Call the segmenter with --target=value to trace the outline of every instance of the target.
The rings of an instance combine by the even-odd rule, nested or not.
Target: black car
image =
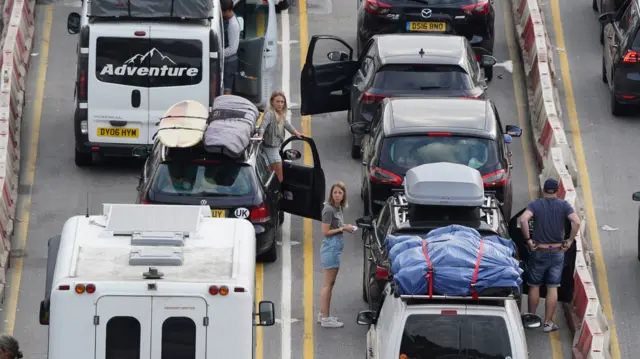
[[[609,86],[611,111],[614,116],[623,115],[628,106],[640,104],[640,47],[640,35],[637,31],[640,27],[640,16],[638,0],[633,0],[627,2],[614,13],[607,13],[600,16],[599,20],[604,26],[604,39],[602,65],[602,80]]]
[[[486,189],[495,191],[505,216],[510,216],[512,203],[511,153],[507,147],[513,138],[521,136],[523,129],[513,125],[503,126],[493,101],[485,99],[433,98],[394,98],[385,99],[371,122],[360,122],[352,124],[352,132],[363,135],[362,184],[361,195],[364,201],[365,214],[371,213],[376,214],[394,189],[400,188],[407,170],[424,163],[447,162],[463,164],[477,169],[482,175]]]
[[[593,10],[598,12],[600,16],[601,15],[610,12],[615,12],[623,5],[626,0],[593,0],[592,4]],[[603,44],[604,42],[604,26],[605,25],[601,24],[600,29],[600,43]]]
[[[483,72],[469,43],[464,37],[452,35],[406,35],[392,34],[375,36],[367,42],[362,55],[357,60],[353,59],[353,50],[345,41],[337,37],[326,35],[314,35],[310,42],[307,58],[301,74],[301,111],[303,115],[309,115],[348,110],[347,120],[349,124],[361,121],[370,121],[381,100],[387,97],[423,96],[484,98],[487,87],[485,76],[491,78],[496,59],[488,55],[482,56]],[[332,51],[327,54],[328,62],[322,63],[315,61],[314,53],[319,43],[324,48],[339,48],[346,51]],[[354,135],[350,154],[354,158],[359,158],[361,153],[361,136]]]
[[[357,35],[358,53],[365,48],[366,42],[376,34],[399,33],[434,33],[455,34],[464,36],[474,45],[485,49],[489,54],[493,54],[494,42],[494,29],[495,13],[492,0],[359,0],[357,16]]]
[[[321,220],[321,213],[325,192],[325,179],[315,144],[312,139],[291,137],[282,145],[281,154],[283,161],[284,182],[280,185],[277,178],[269,168],[259,142],[253,142],[239,159],[234,159],[218,154],[207,153],[202,146],[182,149],[168,148],[156,141],[150,154],[146,147],[138,147],[133,154],[137,156],[148,156],[139,181],[137,203],[150,204],[173,204],[210,205],[213,217],[245,218],[254,224],[257,240],[256,249],[259,261],[274,262],[277,258],[276,236],[285,212],[303,217]],[[299,165],[292,162],[301,157],[300,150],[284,149],[291,141],[303,141],[309,144],[314,158],[313,166]]]

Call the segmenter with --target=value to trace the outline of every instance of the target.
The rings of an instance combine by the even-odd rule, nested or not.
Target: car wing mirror
[[[327,58],[332,61],[338,62],[342,62],[347,61],[350,59],[350,55],[342,51],[332,51],[327,54]]]
[[[370,127],[370,123],[365,121],[359,121],[361,122],[356,122],[352,124],[351,124],[350,128],[352,133],[358,135],[364,135],[368,133],[369,133]]]
[[[505,128],[506,133],[512,137],[519,137],[521,136],[523,131],[522,130],[519,126],[513,125],[507,125]]]
[[[521,317],[524,328],[529,329],[533,329],[540,328],[542,325],[542,319],[538,316],[534,314],[522,314]]]
[[[603,25],[603,26],[613,22],[615,14],[614,12],[610,12],[600,15],[598,18],[599,23]]]
[[[274,303],[270,301],[260,301],[258,307],[258,322],[257,326],[271,326],[275,324],[275,314]]]
[[[362,325],[372,325],[375,319],[375,312],[371,310],[366,310],[358,313],[357,318],[357,324]]]
[[[73,12],[68,15],[67,22],[67,29],[70,34],[77,34],[80,32],[81,24],[81,16],[79,13]]]
[[[355,221],[358,227],[365,229],[370,229],[372,228],[373,220],[371,216],[365,216],[360,218],[359,218]]]
[[[283,152],[283,156],[285,160],[289,160],[292,161],[300,159],[302,156],[301,152],[297,150],[293,149],[288,149]]]
[[[147,146],[140,146],[135,148],[134,148],[132,152],[132,156],[138,158],[143,158],[148,156],[150,152]]]
[[[512,136],[511,136],[508,134],[503,134],[503,137],[506,144],[511,144],[512,142]]]
[[[480,63],[483,68],[489,68],[495,66],[497,63],[497,59],[494,57],[490,55],[483,55],[482,54]]]
[[[640,191],[638,192],[633,193],[632,197],[633,201],[640,201]]]

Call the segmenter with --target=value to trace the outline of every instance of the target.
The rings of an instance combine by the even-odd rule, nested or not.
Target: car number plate
[[[224,210],[218,209],[214,209],[212,210],[211,211],[212,217],[219,218],[225,218],[226,216],[226,211]]]
[[[128,138],[139,138],[139,128],[97,128],[97,137],[107,137]]]
[[[407,31],[415,31],[436,32],[442,32],[446,31],[446,22],[407,22]]]

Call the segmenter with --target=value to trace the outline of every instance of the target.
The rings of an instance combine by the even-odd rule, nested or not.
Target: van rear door
[[[208,107],[209,102],[209,29],[197,29],[197,31],[187,31],[179,28],[152,26],[150,30],[151,34],[149,58],[150,64],[149,78],[150,84],[150,102],[149,111],[150,121],[149,144],[153,143],[153,137],[157,130],[157,125],[163,115],[173,104],[185,100],[197,101]]]
[[[89,53],[90,73],[88,83],[88,138],[91,143],[125,144],[136,144],[147,143],[149,128],[149,76],[149,56],[145,56],[149,51],[149,27],[140,25],[129,26],[101,24],[100,31],[90,31],[90,49],[96,49]]]
[[[206,358],[206,341],[208,320],[207,311],[207,305],[204,299],[200,297],[153,297],[153,317],[151,333],[152,341],[151,358]]]
[[[145,359],[160,358],[160,356],[152,356],[150,351],[152,332],[151,328],[152,320],[152,297],[114,296],[103,296],[98,299],[96,306],[96,317],[94,318],[96,341],[95,359],[107,359],[120,358],[124,359],[133,358]]]

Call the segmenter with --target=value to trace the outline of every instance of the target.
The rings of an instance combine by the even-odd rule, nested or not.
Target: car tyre
[[[357,143],[357,141],[354,134],[352,137],[351,156],[354,159],[359,159],[361,156],[361,148]]]
[[[599,38],[600,44],[604,44],[604,25],[601,24],[600,27],[600,40]]]
[[[637,255],[639,262],[640,260],[640,219],[639,217],[638,224],[638,236],[637,241],[638,239],[638,251]]]
[[[90,152],[88,153],[82,152],[77,149],[75,149],[75,158],[74,158],[76,166],[81,167],[91,166],[93,162],[92,153]]]
[[[284,211],[278,211],[278,215],[279,225],[282,225],[284,221],[284,217],[285,215]]]
[[[621,116],[623,115],[626,108],[627,107],[623,104],[619,103],[616,99],[614,90],[611,90],[610,97],[610,101],[611,111],[612,115],[617,116]]]
[[[277,231],[273,229],[274,235],[273,242],[271,246],[267,251],[262,254],[258,256],[258,262],[267,263],[272,263],[276,261],[277,259],[277,252],[276,235]]]
[[[485,79],[486,78],[488,82],[491,82],[493,77],[493,67],[489,67],[491,68],[486,68],[484,71],[485,75]]]
[[[602,58],[602,80],[606,85],[608,82],[606,68],[604,56]]]
[[[369,303],[369,299],[367,290],[367,286],[366,273],[365,269],[368,264],[367,251],[365,246],[366,240],[363,240],[363,264],[362,273],[363,271],[362,280],[362,298],[365,303]],[[639,257],[640,259],[640,254]]]
[[[593,0],[592,3],[592,9],[595,11],[599,10],[598,9],[597,4],[597,0]]]

